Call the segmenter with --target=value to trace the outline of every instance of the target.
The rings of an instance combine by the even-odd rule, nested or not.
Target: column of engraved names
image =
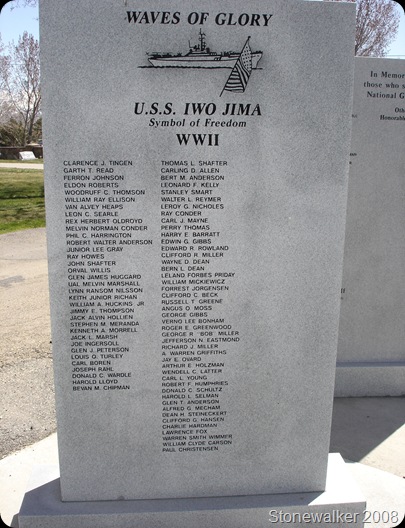
[[[73,391],[117,391],[130,389],[132,373],[121,366],[131,349],[124,341],[127,335],[135,335],[139,328],[139,312],[142,308],[142,277],[135,266],[124,273],[119,271],[126,254],[153,243],[147,236],[147,227],[137,213],[146,191],[138,188],[126,188],[132,164],[131,160],[64,160],[62,169],[65,206],[65,217],[69,315],[70,348],[72,387]]]
[[[223,302],[230,290],[235,273],[230,270],[221,269],[221,263],[229,248],[225,241],[226,233],[222,233],[216,226],[221,225],[221,217],[226,207],[221,186],[225,180],[227,161],[197,160],[162,160],[160,169],[161,191],[161,263],[162,324],[162,431],[164,452],[182,452],[216,450],[232,444],[232,435],[227,425],[227,355],[232,343],[239,341],[239,334],[225,318]]]

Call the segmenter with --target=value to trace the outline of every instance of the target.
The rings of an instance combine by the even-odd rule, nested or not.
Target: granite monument
[[[148,513],[162,526],[205,526],[202,519],[210,519],[210,526],[263,526],[272,504],[292,504],[296,511],[329,511],[337,502],[349,516],[363,509],[361,499],[349,500],[339,460],[327,463],[334,383],[347,190],[347,159],[349,154],[355,5],[281,0],[257,2],[150,2],[144,7],[131,0],[41,0],[41,44],[44,100],[44,133],[49,267],[62,504],[65,517],[48,519],[50,526],[63,526],[67,520],[94,526],[152,526]],[[22,510],[23,526],[35,527],[28,500],[37,492],[31,491]]]
[[[405,60],[356,57],[353,106],[352,143],[350,157],[350,170],[341,311],[336,382],[336,395],[341,396],[399,396],[405,394],[405,267],[404,262],[405,232],[404,183],[405,151]]]

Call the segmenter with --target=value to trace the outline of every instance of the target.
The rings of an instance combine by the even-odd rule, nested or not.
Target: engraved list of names
[[[226,405],[228,381],[227,371],[229,347],[240,340],[239,332],[229,321],[223,305],[235,277],[235,271],[224,267],[221,261],[229,248],[226,241],[226,234],[221,231],[221,215],[229,205],[224,197],[223,188],[229,162],[221,160],[161,160],[161,228],[162,336],[162,360],[163,450],[167,452],[218,450],[219,446],[232,445],[232,434],[227,426],[227,412]]]
[[[70,324],[72,376],[72,391],[130,390],[132,373],[121,368],[123,356],[130,354],[130,347],[121,345],[121,334],[137,333],[142,310],[144,289],[141,275],[136,268],[136,263],[123,273],[119,272],[119,263],[125,253],[135,247],[147,247],[153,243],[148,236],[148,228],[141,216],[134,217],[133,212],[142,212],[142,201],[146,191],[140,188],[122,188],[128,177],[128,169],[133,165],[131,160],[114,161],[110,160],[64,160],[62,169],[65,200],[65,226],[67,270],[67,293],[70,310]]]
[[[152,245],[160,254],[162,430],[162,451],[166,453],[215,450],[232,444],[232,433],[227,423],[228,351],[241,339],[239,330],[232,324],[224,305],[237,273],[222,261],[230,248],[221,227],[221,217],[229,206],[223,191],[230,168],[227,160],[193,159],[166,159],[157,164],[157,184],[148,189],[133,185],[133,162],[129,160],[65,160],[62,165],[64,195],[67,281],[66,291],[69,308],[69,324],[72,390],[82,392],[129,391],[134,382],[134,372],[129,366],[138,346],[138,335],[148,333],[143,315],[150,296],[137,261],[140,256],[148,258]],[[147,200],[161,204],[155,220],[159,228],[153,237],[144,216]]]

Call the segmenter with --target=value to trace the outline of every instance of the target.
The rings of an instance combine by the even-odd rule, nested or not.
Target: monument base
[[[348,472],[344,462],[339,454],[329,455],[326,491],[320,492],[248,496],[121,501],[61,502],[58,470],[56,466],[42,466],[37,468],[33,475],[19,514],[19,528],[153,528],[157,526],[161,528],[260,528],[267,526],[278,526],[301,527],[305,525],[332,527],[343,527],[346,523],[352,527],[363,527],[363,511],[365,507],[365,500]]]
[[[360,397],[401,396],[405,395],[405,362],[341,362],[337,363],[335,387],[335,397]]]

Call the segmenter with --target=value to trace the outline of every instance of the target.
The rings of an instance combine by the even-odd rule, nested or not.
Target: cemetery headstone
[[[24,161],[29,160],[33,160],[37,159],[32,151],[23,151],[19,153],[19,158]]]
[[[351,513],[364,505],[343,495],[325,495],[336,354],[347,184],[353,63],[354,5],[289,0],[245,3],[238,1],[191,3],[157,1],[144,9],[133,1],[89,0],[41,0],[41,50],[43,63],[45,160],[50,286],[62,501],[107,501],[109,511],[136,509],[137,526],[151,526],[140,511],[152,509],[163,526],[193,526],[203,526],[198,510],[210,510],[212,526],[239,526],[249,513],[249,526],[263,526],[263,512],[277,495],[301,508],[325,508],[338,501]],[[330,463],[328,480],[334,482],[338,465]]]
[[[405,394],[405,224],[404,192],[405,142],[405,60],[355,57],[355,68],[352,137],[344,266],[341,297],[342,301],[338,348],[338,359],[336,381],[336,395],[341,396],[397,396]]]

